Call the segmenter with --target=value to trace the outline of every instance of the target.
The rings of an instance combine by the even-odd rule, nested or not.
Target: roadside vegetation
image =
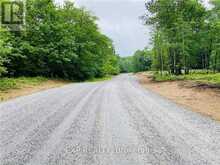
[[[142,51],[137,51],[133,56],[126,58],[122,58],[120,64],[121,70],[124,72],[138,72],[150,70],[154,72],[154,79],[158,81],[179,80],[191,80],[214,84],[220,84],[220,5],[220,0],[209,0],[211,8],[207,8],[198,0],[154,0],[146,2],[146,13],[142,18],[146,24],[152,26],[154,30],[152,36],[152,41],[153,47],[150,49],[146,49]]]
[[[121,73],[139,72],[143,71],[147,71],[151,69],[152,61],[152,51],[146,49],[144,50],[137,50],[134,54],[133,56],[125,57],[121,57],[119,61],[119,65]]]
[[[33,85],[31,86],[39,85],[44,82],[47,81],[48,81],[48,79],[43,77],[33,77],[35,78],[28,77],[30,78],[26,77],[20,77],[18,78],[1,78],[0,81],[0,92],[2,91],[6,91],[12,89],[17,89],[22,88],[26,86]]]
[[[218,85],[220,88],[220,73],[208,73],[210,74],[204,73],[193,72],[186,75],[173,75],[166,73],[162,74],[154,73],[153,76],[153,80],[160,82],[163,81],[168,81],[185,80],[192,80],[199,83],[203,83],[208,85],[209,84]]]
[[[71,2],[67,1],[61,6],[56,6],[53,2],[53,0],[28,0],[26,5],[27,11],[25,30],[13,31],[8,27],[0,28],[0,78],[1,84],[9,84],[3,86],[13,86],[15,80],[11,79],[7,79],[7,77],[36,77],[59,78],[80,81],[91,79],[105,77],[106,75],[119,74],[118,56],[115,52],[111,39],[101,33],[96,22],[98,19],[84,8],[78,8]]]
[[[85,9],[76,7],[74,3],[67,1],[61,6],[56,6],[53,0],[27,0],[26,5],[27,12],[26,19],[26,23],[23,29],[16,31],[13,30],[11,26],[5,26],[0,28],[0,97],[4,100],[11,97],[19,96],[24,94],[28,94],[41,89],[43,83],[43,89],[53,88],[60,85],[64,85],[70,82],[77,81],[100,81],[110,79],[111,75],[117,75],[119,72],[119,57],[116,53],[111,39],[101,33],[96,22],[98,18]],[[15,96],[10,94],[10,91],[17,93]],[[27,88],[30,92],[24,92]],[[9,94],[10,96],[5,96]]]

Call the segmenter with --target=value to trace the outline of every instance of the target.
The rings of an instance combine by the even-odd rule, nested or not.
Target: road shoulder
[[[198,87],[194,85],[192,81],[178,81],[160,82],[156,82],[152,81],[152,79],[149,74],[145,73],[138,73],[136,75],[141,85],[147,89],[157,93],[164,97],[168,98],[176,103],[181,105],[195,112],[197,112],[210,117],[215,120],[216,120],[220,121],[220,89],[204,88]]]

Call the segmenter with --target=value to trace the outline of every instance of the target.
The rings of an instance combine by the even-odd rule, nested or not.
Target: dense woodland
[[[177,75],[183,74],[187,74],[193,69],[197,69],[216,72],[220,72],[220,0],[210,0],[211,8],[207,9],[199,0],[151,0],[146,2],[146,14],[140,18],[148,25],[152,26],[154,30],[152,37],[152,48],[136,51],[134,55],[130,57],[120,58],[115,52],[112,41],[106,36],[101,33],[96,23],[97,18],[83,8],[77,8],[72,2],[67,2],[62,6],[56,6],[52,0],[28,0],[26,5],[27,11],[25,30],[13,31],[8,27],[0,28],[0,77],[7,77],[32,76],[56,77],[68,79],[81,80],[113,74],[117,74],[120,72],[136,72],[150,70],[155,70],[164,73],[164,71]]]
[[[146,23],[146,25],[152,26],[154,30],[152,37],[152,42],[153,48],[149,50],[144,50],[149,54],[146,60],[146,54],[141,55],[142,57],[138,56],[140,51],[136,52],[133,57],[126,58],[120,65],[123,71],[142,71],[143,69],[142,65],[144,64],[151,65],[150,67],[145,65],[144,69],[149,69],[149,68],[162,72],[167,71],[172,74],[179,75],[184,73],[187,74],[193,69],[197,69],[216,72],[220,71],[220,0],[210,0],[211,8],[207,9],[199,0],[151,0],[146,3],[146,13],[142,18]],[[124,68],[124,63],[132,64]],[[152,65],[148,61],[152,61]],[[133,69],[129,68],[133,67]]]
[[[70,2],[66,2],[63,6],[56,6],[52,0],[27,0],[26,23],[25,29],[20,31],[12,31],[9,27],[1,28],[0,37],[0,76],[14,77],[23,76],[36,76],[55,77],[78,80],[83,80],[95,77],[101,77],[110,74],[115,74],[119,73],[118,58],[119,58],[116,54],[111,40],[101,33],[96,23],[97,18],[84,9],[82,8],[76,8],[74,4]]]
[[[125,57],[120,58],[119,62],[120,70],[122,73],[137,72],[146,71],[151,69],[152,63],[152,51],[145,49],[143,50],[137,50],[134,54],[133,56]]]

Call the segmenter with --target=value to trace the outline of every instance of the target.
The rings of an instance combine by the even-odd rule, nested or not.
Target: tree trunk
[[[163,52],[161,47],[160,51],[160,55],[161,67],[161,75],[163,75],[164,68],[163,59]]]

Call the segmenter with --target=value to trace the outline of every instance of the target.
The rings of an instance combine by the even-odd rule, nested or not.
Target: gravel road
[[[62,87],[41,92],[28,96],[22,97],[6,102],[0,104],[0,164],[3,165],[220,165],[220,123],[214,121],[208,118],[184,109],[178,106],[170,101],[142,88],[138,83],[134,76],[125,74],[116,77],[110,81],[94,83],[85,83],[73,84]]]

